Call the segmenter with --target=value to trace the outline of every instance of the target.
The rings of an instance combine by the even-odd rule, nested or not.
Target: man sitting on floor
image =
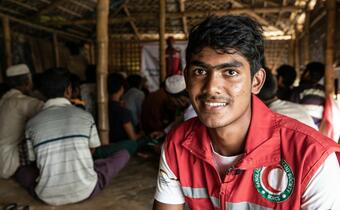
[[[317,126],[314,122],[312,117],[307,113],[302,105],[288,101],[279,99],[277,95],[278,87],[277,81],[269,68],[265,68],[266,74],[266,76],[264,84],[261,90],[258,95],[259,98],[273,111],[292,118],[297,120],[317,130],[319,130]]]
[[[0,129],[0,178],[9,178],[15,174],[20,164],[20,152],[24,138],[24,133],[26,122],[33,116],[40,111],[43,105],[43,102],[27,95],[32,91],[33,84],[30,71],[27,65],[23,64],[10,66],[6,71],[6,84],[11,88],[3,96],[0,101],[0,120],[1,124]]]
[[[59,68],[55,68],[46,71],[43,76],[42,85],[42,92],[48,99],[42,111],[29,121],[26,127],[25,135],[27,140],[28,154],[29,160],[36,161],[37,171],[31,166],[26,166],[20,167],[20,176],[17,176],[19,183],[29,190],[29,192],[48,204],[55,205],[61,205],[75,203],[94,196],[110,183],[112,179],[126,164],[129,158],[129,153],[125,150],[121,150],[106,158],[93,161],[91,153],[95,148],[100,146],[100,141],[98,137],[97,130],[92,116],[88,113],[72,105],[69,100],[72,92],[70,84],[70,75],[67,70]]]

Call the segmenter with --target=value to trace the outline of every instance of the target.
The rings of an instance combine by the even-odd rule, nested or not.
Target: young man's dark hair
[[[277,69],[277,77],[282,77],[283,81],[282,79],[283,84],[287,87],[290,87],[294,82],[296,78],[296,72],[294,67],[290,65],[284,64]]]
[[[262,32],[262,28],[259,24],[248,17],[230,16],[224,16],[220,17],[216,16],[210,16],[205,21],[191,29],[188,45],[186,51],[186,62],[189,66],[193,55],[198,53],[205,47],[209,47],[214,49],[221,54],[227,53],[232,54],[239,52],[246,58],[250,65],[251,73],[252,77],[262,66],[263,60],[264,46]]]
[[[270,69],[266,67],[265,68],[266,76],[265,81],[262,87],[260,92],[259,92],[258,96],[261,100],[266,101],[275,98],[278,89],[277,84],[277,82]]]
[[[124,76],[118,73],[113,73],[108,76],[108,92],[110,95],[114,93],[115,93],[120,90],[120,88],[124,86],[126,82]]]
[[[140,75],[132,74],[134,75],[130,75],[128,76],[126,82],[127,80],[128,86],[129,88],[133,87],[139,89],[141,88],[143,79]]]
[[[309,73],[309,75],[311,82],[315,82],[315,83],[319,81],[324,75],[325,71],[325,65],[323,63],[319,62],[311,62],[307,64],[306,69],[305,71]]]
[[[42,76],[41,85],[41,91],[47,99],[55,98],[60,97],[64,97],[64,94],[66,89],[70,84],[70,72],[65,68],[52,68],[45,71]]]

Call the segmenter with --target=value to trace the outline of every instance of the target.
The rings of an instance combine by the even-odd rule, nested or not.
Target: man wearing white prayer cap
[[[20,158],[19,151],[24,143],[24,133],[26,122],[39,111],[40,111],[43,105],[43,102],[27,95],[32,91],[32,80],[30,71],[26,64],[19,64],[17,65],[13,65],[6,69],[6,82],[10,88],[10,90],[4,94],[0,101],[0,120],[1,124],[0,129],[0,178],[8,178],[14,175],[20,165]]]
[[[150,134],[151,137],[157,139],[162,137],[166,134],[175,126],[184,121],[192,118],[197,116],[197,115],[190,102],[189,97],[187,94],[186,89],[185,79],[183,75],[173,75],[168,77],[167,77],[165,81],[165,89],[168,94],[170,97],[171,104],[176,107],[176,115],[175,120],[168,125],[163,131],[156,131]]]

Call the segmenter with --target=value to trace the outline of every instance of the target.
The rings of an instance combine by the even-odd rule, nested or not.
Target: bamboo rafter
[[[271,24],[264,18],[252,11],[246,11],[245,13],[254,18],[261,24],[266,26],[273,25]],[[231,1],[236,7],[243,8],[245,7],[245,5],[236,0],[231,0]],[[277,30],[281,30],[277,28],[278,27],[273,26],[274,29]]]
[[[44,26],[39,25],[31,22],[14,17],[8,15],[0,12],[0,17],[8,17],[11,21],[19,23],[23,25],[24,25],[37,29],[45,31],[52,33],[57,33],[64,36],[75,38],[86,41],[88,41],[90,40],[85,37],[79,36],[74,34],[59,30],[54,29]]]
[[[284,7],[278,7],[256,8],[234,8],[226,10],[217,10],[212,12],[197,11],[171,12],[167,13],[166,19],[167,18],[172,19],[176,18],[189,17],[193,17],[208,16],[212,14],[219,15],[226,15],[231,14],[238,15],[236,14],[255,13],[276,13],[280,11],[287,12],[291,12],[299,10],[300,8],[293,6],[288,6]],[[91,19],[77,19],[79,20],[66,21],[58,23],[62,25],[85,24],[95,24],[97,20]],[[119,24],[126,23],[132,21],[136,21],[137,18],[131,17],[128,17],[124,18],[110,18],[109,23],[112,24]],[[146,14],[141,14],[138,18],[139,21],[153,20],[157,18],[157,14],[152,14],[144,13]]]
[[[24,3],[16,0],[6,0],[9,2],[17,5],[29,10],[36,11],[37,13],[38,9],[36,7],[32,6],[29,4]]]
[[[49,5],[39,11],[37,15],[38,16],[45,14],[53,10],[59,6],[67,2],[69,0],[56,0],[52,2],[47,1],[43,1],[41,2],[50,3]]]
[[[130,19],[129,22],[129,23],[133,30],[137,38],[140,39],[140,35],[137,27],[134,21],[131,20],[133,19]],[[130,18],[131,18],[131,17],[130,13],[126,4],[124,4],[123,9],[127,17]]]
[[[183,30],[186,37],[188,37],[188,26],[187,19],[186,17],[182,17]],[[185,12],[185,0],[179,0],[180,6],[180,12]]]
[[[75,0],[71,0],[69,1],[76,5],[85,9],[91,12],[95,11],[95,9],[85,4],[82,4],[81,1]]]

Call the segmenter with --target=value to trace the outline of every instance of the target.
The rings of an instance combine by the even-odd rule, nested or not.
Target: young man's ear
[[[252,93],[254,94],[258,94],[260,91],[265,81],[266,75],[265,70],[262,68],[258,70],[253,77],[252,84]]]
[[[183,75],[185,80],[186,86],[187,88],[188,86],[188,74],[187,76],[188,72],[188,67],[189,69],[188,65],[186,65],[183,71]]]

